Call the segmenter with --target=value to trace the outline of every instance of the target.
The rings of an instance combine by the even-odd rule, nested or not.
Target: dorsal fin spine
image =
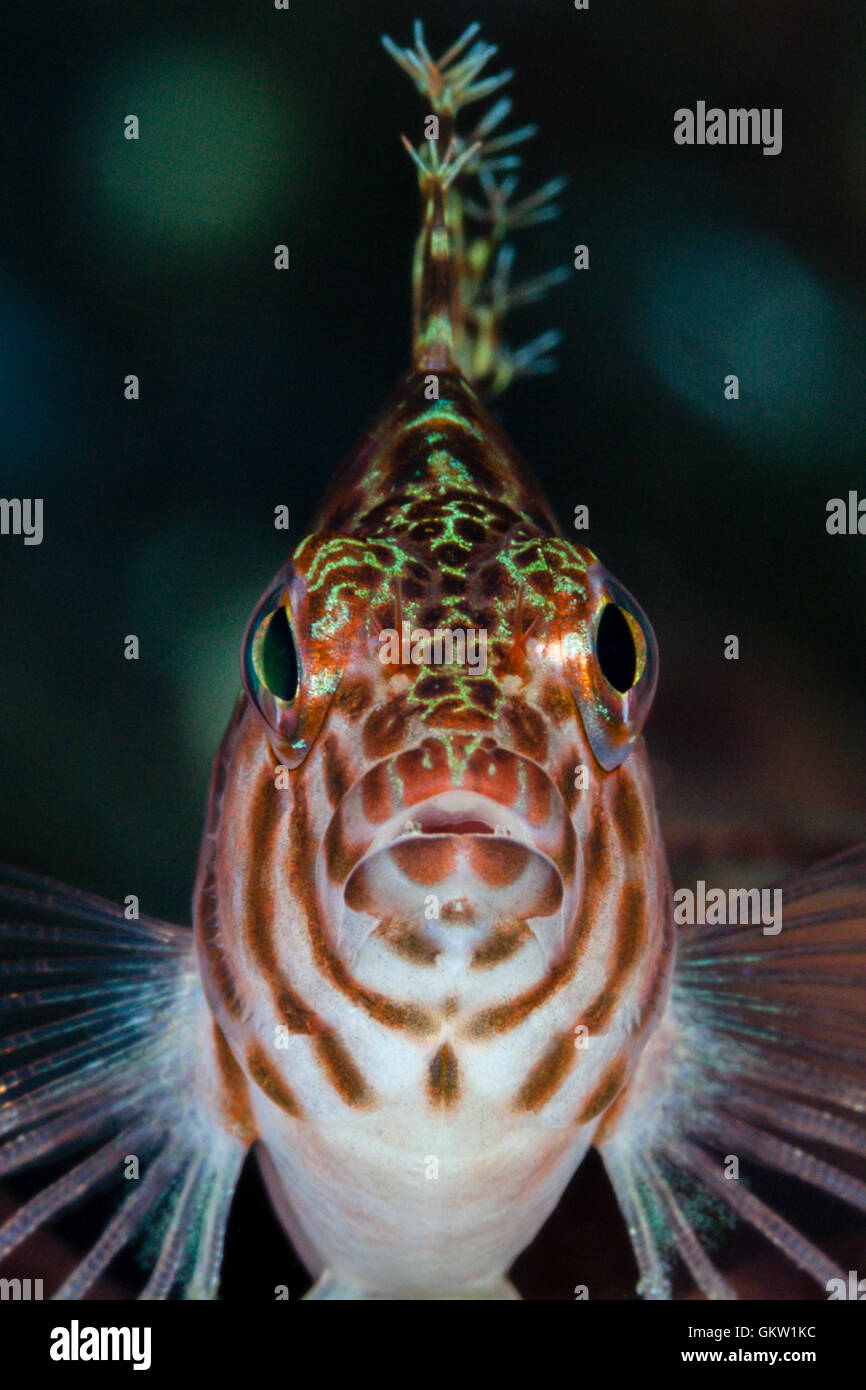
[[[561,270],[513,290],[508,284],[512,253],[506,239],[512,229],[545,220],[557,213],[551,202],[565,181],[555,179],[514,206],[510,202],[517,181],[512,172],[521,162],[511,150],[536,132],[530,125],[506,134],[493,134],[511,109],[510,99],[500,97],[479,122],[472,135],[464,139],[455,130],[457,115],[465,106],[493,95],[511,78],[511,71],[478,80],[480,73],[497,49],[476,38],[480,25],[471,25],[437,62],[432,60],[420,21],[414,27],[414,47],[401,49],[385,36],[382,43],[430,105],[425,135],[431,127],[436,132],[416,148],[403,136],[403,142],[417,167],[422,201],[422,220],[413,262],[413,368],[426,373],[457,369],[478,389],[494,393],[504,388],[516,374],[548,370],[554,365],[546,352],[555,340],[549,332],[515,354],[501,340],[502,321],[510,305],[533,301],[569,273]],[[478,176],[486,207],[469,202],[462,197],[462,183],[468,175]],[[482,232],[467,242],[464,232],[464,212],[485,224]]]

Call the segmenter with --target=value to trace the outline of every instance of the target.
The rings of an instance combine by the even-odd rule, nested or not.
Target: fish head
[[[545,533],[526,521],[508,526],[487,501],[445,494],[427,500],[387,535],[314,534],[305,540],[254,609],[243,644],[243,676],[250,703],[304,833],[304,889],[328,951],[350,973],[360,969],[383,937],[418,961],[443,958],[457,970],[525,942],[534,946],[540,972],[557,968],[604,905],[655,868],[660,846],[640,734],[656,688],[657,658],[653,629],[637,603],[586,547]],[[289,832],[280,852],[298,855],[297,841]]]

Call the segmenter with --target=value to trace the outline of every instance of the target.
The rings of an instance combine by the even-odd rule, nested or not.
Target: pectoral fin
[[[0,1229],[0,1262],[37,1229],[105,1186],[117,1192],[117,1209],[88,1253],[53,1296],[64,1300],[83,1297],[123,1247],[143,1238],[141,1260],[148,1273],[140,1298],[216,1298],[225,1222],[249,1138],[220,1104],[213,1073],[212,1027],[195,966],[191,932],[150,918],[127,921],[122,910],[98,898],[8,869],[0,869],[0,904],[6,910],[0,928],[0,1178],[38,1164],[69,1162],[65,1172],[28,1200]]]
[[[779,932],[762,924],[680,928],[674,986],[663,1023],[647,1048],[628,1087],[603,1122],[596,1140],[626,1219],[640,1269],[640,1292],[647,1298],[670,1298],[670,1272],[679,1259],[707,1298],[737,1298],[736,1289],[710,1258],[728,1227],[739,1222],[752,1226],[822,1287],[846,1274],[796,1224],[753,1190],[752,1181],[768,1171],[790,1177],[861,1212],[866,1212],[866,845],[782,881],[782,926]]]

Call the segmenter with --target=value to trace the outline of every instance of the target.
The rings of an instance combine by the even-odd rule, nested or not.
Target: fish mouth
[[[543,769],[516,754],[498,752],[497,769],[503,775],[492,796],[485,787],[445,785],[426,794],[406,777],[395,777],[397,760],[373,770],[377,788],[389,789],[374,802],[364,778],[346,793],[329,824],[321,856],[318,888],[326,929],[337,952],[353,969],[363,945],[378,928],[402,928],[423,936],[437,953],[460,965],[503,925],[525,924],[541,951],[546,967],[561,957],[566,946],[566,924],[573,920],[580,892],[579,851],[571,821],[558,790]]]
[[[455,789],[434,796],[409,808],[374,837],[370,847],[371,851],[386,843],[395,843],[404,838],[444,836],[468,836],[507,835],[529,843],[527,831],[518,815],[478,793]]]

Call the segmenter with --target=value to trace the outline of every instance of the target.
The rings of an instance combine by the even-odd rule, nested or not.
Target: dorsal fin
[[[462,108],[494,94],[511,78],[511,71],[480,79],[481,72],[497,49],[476,37],[481,26],[473,23],[437,61],[428,52],[421,21],[414,25],[414,47],[401,49],[385,36],[384,47],[412,79],[430,107],[420,147],[402,138],[418,169],[422,201],[422,222],[413,266],[413,366],[421,371],[459,370],[476,387],[492,394],[504,389],[516,375],[547,371],[555,365],[548,354],[559,340],[559,333],[548,331],[516,353],[506,348],[501,336],[504,315],[512,305],[534,301],[569,274],[561,268],[515,289],[509,285],[514,250],[506,239],[513,229],[550,219],[558,213],[553,202],[565,182],[557,178],[515,205],[511,201],[517,182],[514,172],[521,160],[511,151],[535,132],[530,125],[506,134],[493,134],[512,108],[509,98],[499,98],[467,138],[457,133],[456,120]],[[483,204],[464,199],[463,186],[471,176],[479,180]],[[483,231],[467,240],[464,228],[465,213],[483,224]]]

